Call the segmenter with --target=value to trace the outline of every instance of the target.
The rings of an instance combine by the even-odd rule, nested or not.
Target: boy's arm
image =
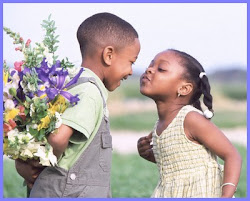
[[[64,152],[68,145],[70,137],[71,137],[73,133],[73,129],[70,127],[66,125],[62,124],[58,129],[58,130],[52,133],[48,136],[48,140],[49,144],[53,147],[53,152],[56,157],[59,158],[63,152]]]
[[[18,158],[15,162],[16,169],[20,176],[22,176],[25,180],[27,184],[27,186],[31,189],[36,179],[41,172],[45,167],[40,164],[38,160],[33,160],[23,161],[19,159]],[[73,133],[73,129],[63,124],[58,128],[58,130],[53,133],[50,134],[48,138],[48,142],[50,143],[53,148],[53,151],[55,155],[59,158],[61,154],[62,154],[68,145],[69,139]]]
[[[27,186],[31,189],[36,179],[41,172],[45,167],[40,164],[38,160],[30,160],[24,161],[20,159],[16,159],[15,162],[16,169],[19,175],[23,177],[24,178],[26,183],[27,183]]]
[[[220,130],[210,121],[205,118],[197,112],[191,112],[187,114],[184,123],[185,133],[189,139],[192,139],[197,142],[204,145],[204,146],[224,160],[224,176],[223,183],[232,183],[236,186],[228,185],[224,186],[222,190],[222,197],[228,197],[228,198],[233,196],[237,186],[239,179],[241,170],[242,160],[240,155],[237,150]]]
[[[137,147],[139,155],[143,158],[151,162],[156,163],[152,148],[152,145],[149,144],[152,142],[152,132],[147,136],[142,137],[138,140],[137,145]]]

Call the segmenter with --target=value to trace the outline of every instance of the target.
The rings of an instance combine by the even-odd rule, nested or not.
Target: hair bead
[[[212,111],[208,110],[206,110],[202,113],[204,113],[204,115],[207,119],[211,119],[213,116],[214,115]]]
[[[205,72],[201,72],[199,75],[200,79],[204,78],[202,77],[206,75],[206,73]]]

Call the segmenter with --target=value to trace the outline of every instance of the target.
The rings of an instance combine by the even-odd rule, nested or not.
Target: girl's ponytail
[[[213,108],[212,103],[213,105],[213,100],[212,96],[210,92],[210,85],[207,77],[202,66],[195,58],[184,52],[179,51],[174,49],[170,49],[170,51],[172,51],[178,55],[181,58],[180,63],[186,69],[186,73],[184,75],[183,73],[183,78],[188,80],[192,82],[194,86],[193,96],[192,96],[189,104],[193,105],[196,108],[202,111],[200,100],[201,95],[203,94],[203,100],[204,104],[208,109],[203,112],[205,117],[209,119],[213,118]]]
[[[199,110],[203,111],[202,110],[200,100],[199,99],[192,104],[192,105]]]
[[[202,74],[205,76],[200,76],[201,80],[201,91],[203,95],[203,101],[205,105],[206,107],[207,105],[208,111],[204,111],[204,114],[206,118],[211,119],[213,116],[213,109],[212,105],[213,101],[213,98],[210,92],[211,90],[211,88],[207,77],[205,73],[203,72],[201,72],[200,75]]]

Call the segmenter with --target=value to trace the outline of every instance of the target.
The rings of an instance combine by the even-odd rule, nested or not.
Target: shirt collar
[[[105,101],[107,101],[108,97],[108,91],[101,80],[100,79],[94,72],[87,68],[83,67],[84,69],[84,73],[80,76],[83,77],[81,76],[90,77],[94,77],[103,94]]]

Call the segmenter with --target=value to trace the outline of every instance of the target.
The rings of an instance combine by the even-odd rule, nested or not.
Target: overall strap
[[[80,77],[77,82],[77,83],[74,84],[67,88],[68,89],[72,89],[72,88],[77,86],[83,83],[90,82],[94,84],[98,89],[99,90],[102,97],[103,103],[103,108],[107,107],[106,106],[106,102],[104,98],[103,94],[100,88],[96,82],[95,78],[93,77]]]

